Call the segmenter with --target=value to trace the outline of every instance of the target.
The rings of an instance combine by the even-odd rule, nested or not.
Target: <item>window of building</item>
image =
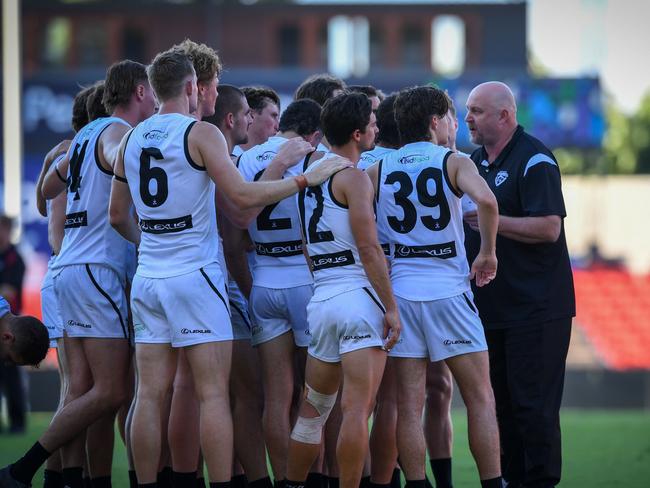
[[[122,37],[123,35],[123,58],[143,63],[147,63],[145,49],[145,44],[146,40],[142,30],[130,27],[127,27],[123,32]]]
[[[282,27],[281,27],[278,33],[279,39],[279,44],[280,64],[283,66],[298,66],[300,63],[300,51],[301,33],[299,28],[294,25],[287,25]]]
[[[370,66],[370,45],[369,41],[370,31],[368,19],[364,17],[357,17],[337,16],[330,19],[328,26],[328,70],[333,74],[342,78],[346,78],[351,76],[362,77],[368,73]]]
[[[79,29],[78,34],[79,63],[81,67],[103,66],[107,64],[106,54],[107,50],[107,33],[104,25],[96,23],[91,24],[82,24]]]
[[[401,59],[403,65],[411,67],[419,67],[423,65],[425,61],[423,40],[424,36],[421,28],[417,25],[411,24],[406,24],[401,31]]]
[[[43,64],[48,67],[64,67],[71,42],[71,24],[68,19],[60,17],[56,17],[49,22],[46,27],[43,40],[44,44],[42,52],[43,54]]]
[[[431,66],[433,71],[441,75],[454,77],[459,75],[463,72],[465,65],[466,43],[465,23],[460,17],[452,15],[440,15],[435,18],[432,23],[431,46]]]

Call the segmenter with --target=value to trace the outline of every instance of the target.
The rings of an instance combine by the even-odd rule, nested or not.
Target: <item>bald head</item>
[[[516,105],[514,95],[508,86],[502,82],[490,81],[478,85],[471,91],[467,101],[467,114],[465,118],[470,132],[470,137],[473,143],[486,146],[497,145],[510,137],[517,126]]]

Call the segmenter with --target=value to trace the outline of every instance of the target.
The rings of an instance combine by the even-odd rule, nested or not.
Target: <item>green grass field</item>
[[[592,411],[568,410],[563,412],[562,422],[563,430],[564,465],[562,487],[588,488],[605,487],[646,488],[650,486],[650,413],[637,411]],[[477,472],[467,446],[467,426],[464,411],[454,411],[453,416],[455,435],[453,470],[454,484],[457,488],[478,486]],[[29,433],[22,436],[0,436],[0,466],[12,462],[30,446],[46,426],[51,418],[50,414],[38,413],[30,416]],[[127,467],[123,444],[118,440],[116,444],[112,485],[116,488],[128,487]],[[34,478],[34,487],[42,487],[42,472]]]

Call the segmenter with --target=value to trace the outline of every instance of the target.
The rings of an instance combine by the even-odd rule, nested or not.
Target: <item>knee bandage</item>
[[[316,417],[310,418],[299,416],[291,434],[291,439],[301,443],[312,444],[320,444],[322,435],[322,430],[336,401],[337,393],[330,395],[322,394],[314,390],[308,385],[306,385],[307,394],[305,400],[320,414]]]

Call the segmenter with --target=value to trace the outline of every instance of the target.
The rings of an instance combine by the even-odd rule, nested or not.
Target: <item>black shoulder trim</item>
[[[235,165],[238,169],[239,167],[240,161],[243,154],[243,153],[241,154],[236,158]]]
[[[343,168],[343,169],[338,171],[330,176],[329,180],[328,185],[327,185],[331,200],[338,206],[342,208],[346,209],[350,208],[347,205],[343,204],[336,199],[332,188],[333,180],[334,176],[344,169],[346,169],[347,168]]]
[[[311,156],[317,151],[315,150],[306,155],[303,163],[303,167],[302,169],[303,173],[307,170]]]
[[[58,168],[58,165],[56,164],[55,163],[54,168],[55,172],[58,177],[62,182],[67,184],[67,180],[62,176]]]
[[[446,182],[448,186],[455,196],[461,198],[463,194],[456,189],[452,184],[449,178],[447,168],[448,157],[455,153],[452,151],[448,151],[444,157],[442,166],[443,168],[443,174]]]
[[[118,181],[124,183],[128,184],[128,180],[124,177],[122,177],[114,173],[113,178]]]
[[[206,168],[198,165],[192,160],[189,150],[188,137],[189,139],[189,133],[192,128],[197,121],[192,121],[188,126],[184,134],[183,142],[184,146],[184,150],[185,156],[187,160],[191,167],[199,171],[206,171]]]
[[[112,123],[105,126],[98,135],[95,143],[94,152],[94,157],[96,165],[100,171],[109,176],[113,176],[113,172],[104,168],[101,164],[99,160],[99,140],[101,136],[106,129],[112,125]]]
[[[378,164],[377,180],[376,199],[376,203],[380,202],[379,201],[380,192],[381,186],[381,179],[382,171],[383,159],[380,159],[377,164]]]

